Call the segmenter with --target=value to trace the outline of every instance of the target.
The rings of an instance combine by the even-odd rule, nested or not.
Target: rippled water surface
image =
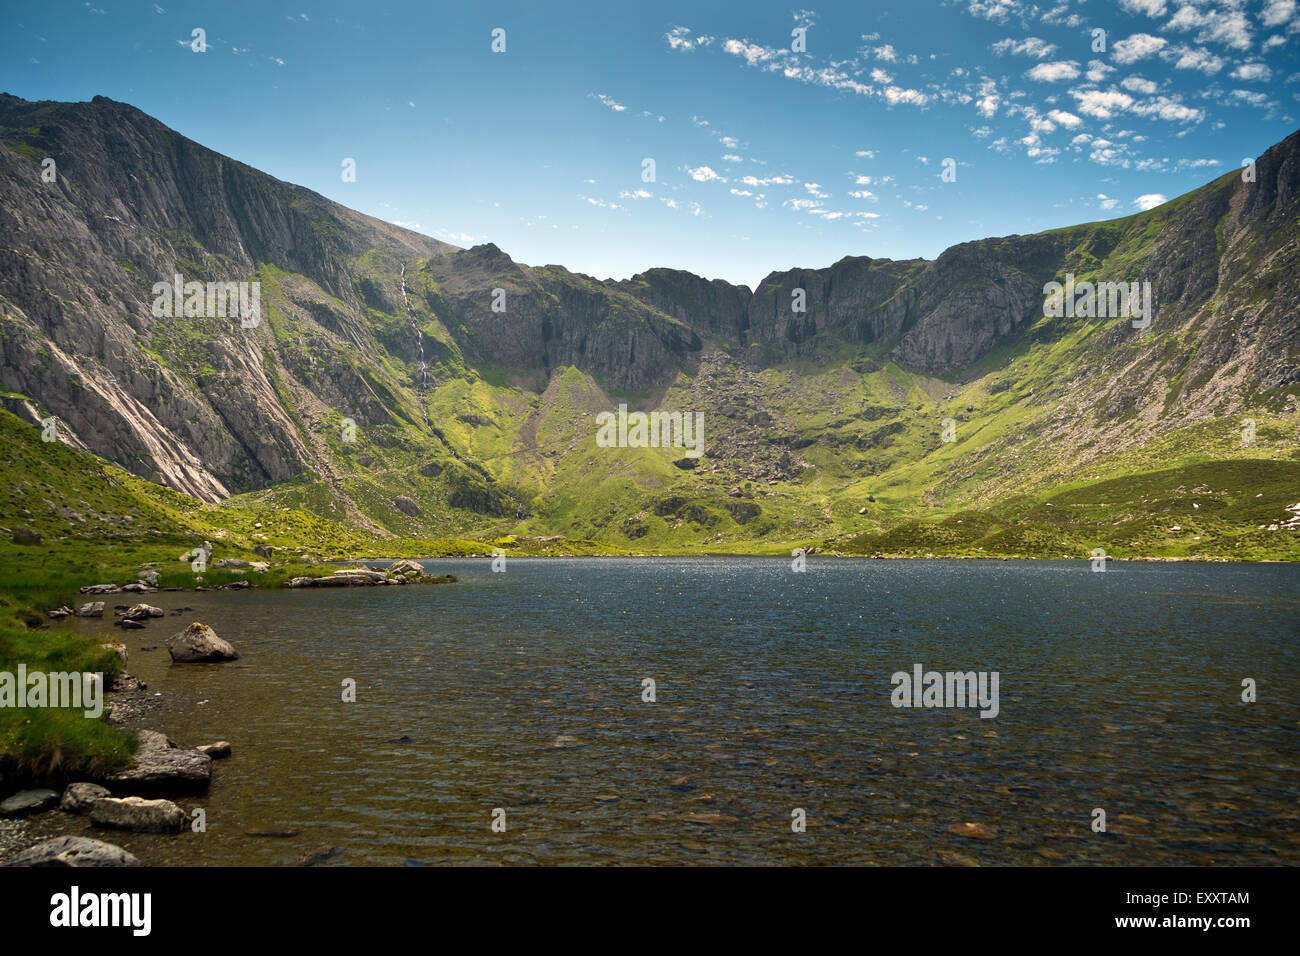
[[[193,865],[286,863],[323,844],[338,847],[334,864],[547,863],[929,863],[1272,864],[1300,862],[1300,813],[1297,808],[1297,620],[1300,568],[1277,565],[1115,564],[1103,575],[1082,562],[810,560],[803,575],[780,559],[510,559],[506,574],[491,574],[488,560],[429,560],[431,571],[459,575],[459,584],[421,587],[151,595],[159,607],[196,609],[125,634],[133,672],[165,696],[150,725],[187,744],[229,739],[236,755],[216,764],[211,792],[179,803],[207,808],[207,834],[109,836],[147,861]],[[1000,672],[1000,714],[981,720],[978,710],[893,708],[890,675],[920,662],[927,669]],[[171,665],[162,643],[191,618],[208,623],[240,650],[244,659],[227,665]],[[50,813],[36,826],[82,832],[85,821]],[[246,837],[249,828],[295,828],[288,840]],[[1258,703],[1239,699],[1246,676],[1258,681]],[[1108,833],[1090,831],[1094,807],[1107,811]],[[793,808],[807,811],[807,833],[790,832]],[[344,678],[357,681],[357,704],[340,700]],[[506,810],[506,833],[489,829],[493,808]],[[646,677],[657,682],[657,703],[641,701]],[[949,830],[966,822],[980,824],[978,839]]]

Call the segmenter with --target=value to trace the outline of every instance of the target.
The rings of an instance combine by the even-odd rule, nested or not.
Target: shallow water
[[[229,739],[235,756],[216,763],[210,793],[178,803],[206,807],[208,832],[166,836],[98,833],[153,864],[284,864],[323,844],[341,848],[331,864],[553,863],[1154,864],[1295,864],[1300,861],[1300,811],[1297,807],[1297,612],[1300,608],[1300,567],[1280,565],[1112,563],[1107,573],[1092,573],[1087,562],[810,560],[802,575],[781,558],[511,559],[505,574],[493,574],[488,559],[425,561],[433,573],[455,573],[459,584],[415,587],[149,595],[150,604],[196,609],[125,634],[100,622],[71,625],[126,640],[132,672],[164,695],[162,709],[147,723],[187,745]],[[984,720],[976,709],[892,707],[890,675],[919,663],[932,670],[998,671],[1000,713]],[[162,642],[189,620],[203,620],[240,649],[242,661],[220,665],[171,665]],[[33,824],[39,832],[91,832],[83,819],[48,813]],[[297,829],[289,839],[250,838],[247,828]],[[1258,702],[1241,702],[1241,681],[1257,680]],[[1106,810],[1108,833],[1091,831],[1094,807]],[[983,824],[979,839],[948,830],[965,822]],[[790,831],[794,808],[806,810],[807,833]],[[344,679],[356,679],[358,702],[341,701]],[[506,833],[490,829],[494,807],[506,810]],[[657,702],[641,701],[646,677],[656,681]]]

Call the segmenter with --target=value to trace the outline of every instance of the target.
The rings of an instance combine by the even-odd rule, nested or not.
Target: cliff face
[[[754,371],[801,359],[823,364],[858,349],[871,367],[890,361],[917,375],[959,379],[1005,344],[1059,341],[1079,323],[1043,324],[1043,285],[1070,273],[1105,281],[1148,280],[1155,292],[1156,317],[1147,331],[1111,320],[1096,345],[1069,369],[1073,390],[1055,400],[1112,415],[1134,414],[1180,402],[1205,414],[1242,394],[1264,392],[1297,381],[1300,132],[1261,156],[1253,184],[1232,173],[1146,214],[1037,234],[962,243],[932,261],[846,258],[828,267],[772,273],[754,289],[657,268],[626,281],[599,281],[556,266],[522,266],[491,243],[464,250],[368,217],[222,156],[179,135],[130,106],[99,97],[89,103],[30,102],[0,94],[0,389],[34,398],[89,448],[137,473],[209,501],[307,476],[323,480],[346,509],[354,509],[346,477],[363,469],[328,437],[340,416],[395,433],[387,442],[432,459],[475,460],[479,434],[544,458],[535,424],[519,430],[467,406],[450,421],[432,398],[467,382],[491,381],[551,407],[556,377],[572,366],[608,393],[653,394],[728,364]],[[260,281],[262,320],[250,329],[233,319],[151,315],[152,285],[178,274],[202,282]],[[57,161],[57,180],[42,181],[43,158]],[[795,289],[803,290],[807,311],[791,310]]]

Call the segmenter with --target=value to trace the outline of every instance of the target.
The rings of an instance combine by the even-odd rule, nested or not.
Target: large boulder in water
[[[209,626],[195,622],[168,640],[166,646],[173,662],[214,662],[240,659],[232,645],[218,636]]]
[[[8,862],[7,866],[58,867],[84,867],[139,866],[139,860],[133,855],[119,847],[99,840],[76,836],[61,836],[45,840],[19,853]]]

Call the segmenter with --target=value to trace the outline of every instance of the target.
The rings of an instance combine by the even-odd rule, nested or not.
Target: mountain
[[[1249,183],[1238,169],[1152,210],[1120,219],[956,245],[932,261],[847,257],[830,266],[771,273],[755,289],[661,268],[619,282],[517,263],[491,242],[465,250],[355,212],[198,145],[130,106],[99,97],[88,103],[30,102],[0,94],[0,401],[29,422],[56,416],[62,441],[195,499],[252,515],[293,508],[381,537],[570,536],[624,548],[753,549],[800,541],[848,550],[1072,553],[1094,541],[1126,553],[1293,555],[1297,550],[1284,499],[1300,474],[1295,396],[1300,338],[1300,131],[1259,156]],[[598,415],[623,403],[633,410],[705,413],[704,457],[693,459],[678,449],[598,447]],[[1044,286],[1070,274],[1079,282],[1149,282],[1155,309],[1144,329],[1123,318],[1044,317]],[[155,314],[155,283],[260,283],[258,319]],[[962,524],[957,535],[938,534],[945,521]]]

